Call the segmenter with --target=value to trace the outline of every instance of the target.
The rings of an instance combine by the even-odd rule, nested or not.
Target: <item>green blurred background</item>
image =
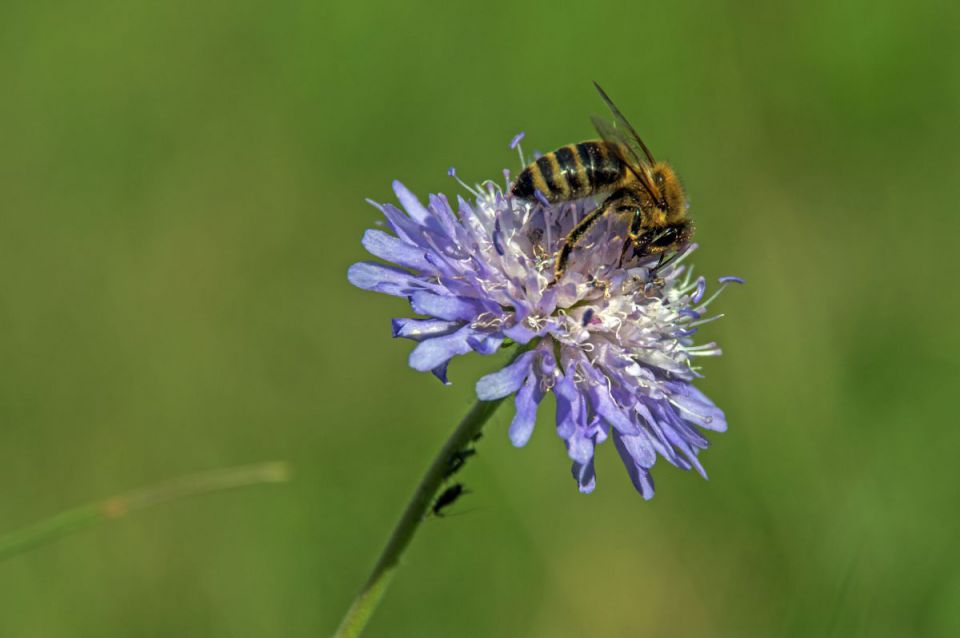
[[[603,109],[589,81],[602,82],[658,154],[676,165],[689,191],[699,235],[698,269],[713,275],[741,274],[749,285],[727,291],[718,306],[728,317],[705,332],[725,347],[700,386],[728,412],[730,428],[704,456],[711,481],[658,464],[656,498],[647,504],[634,493],[611,444],[599,449],[597,492],[578,494],[548,404],[531,445],[515,451],[505,436],[508,414],[497,415],[463,477],[473,493],[454,508],[463,515],[425,523],[369,631],[370,636],[952,636],[960,634],[960,430],[952,394],[958,388],[957,272],[960,76],[960,13],[948,3],[859,2],[755,3],[294,3],[28,3],[0,4],[0,526],[11,530],[79,503],[180,474],[266,459],[287,459],[295,468],[295,482],[178,502],[82,532],[0,564],[0,636],[313,636],[330,634],[365,576],[423,468],[471,399],[474,380],[499,363],[476,355],[451,367],[451,388],[406,367],[410,343],[390,340],[388,318],[409,313],[402,301],[352,289],[344,279],[348,264],[365,257],[358,240],[379,216],[363,199],[393,200],[389,182],[397,177],[419,193],[458,190],[445,174],[451,164],[470,181],[495,176],[518,161],[506,145],[514,132],[527,130],[526,148],[545,150],[592,135],[587,115]]]

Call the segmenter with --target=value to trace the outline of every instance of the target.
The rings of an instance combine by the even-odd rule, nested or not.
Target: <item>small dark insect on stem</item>
[[[447,467],[442,478],[448,479],[461,470],[469,458],[477,454],[477,450],[473,447],[466,446],[451,454],[449,458]],[[475,444],[482,436],[482,432],[471,438],[470,443]]]
[[[473,448],[466,448],[456,452],[450,457],[448,467],[444,475],[444,478],[449,478],[455,474],[465,465],[467,460],[472,456],[476,455],[477,451]]]
[[[432,508],[432,513],[439,518],[444,516],[443,510],[451,506],[462,494],[469,493],[465,489],[463,483],[455,483],[444,490],[437,498],[434,502]]]

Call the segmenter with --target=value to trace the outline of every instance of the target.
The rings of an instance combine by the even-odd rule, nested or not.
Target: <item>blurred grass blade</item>
[[[184,476],[71,509],[0,537],[0,561],[53,541],[99,521],[119,518],[136,511],[175,500],[259,484],[288,482],[290,474],[288,465],[283,462],[267,462],[209,471]]]

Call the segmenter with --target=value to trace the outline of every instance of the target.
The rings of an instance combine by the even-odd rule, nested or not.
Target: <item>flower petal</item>
[[[594,464],[594,459],[592,456],[587,463],[582,463],[574,462],[572,466],[572,474],[578,484],[579,492],[585,494],[590,493],[595,490],[596,482]]]
[[[420,341],[430,338],[450,334],[462,326],[462,323],[433,319],[394,318],[392,322],[393,336]]]
[[[625,404],[633,404],[635,400],[631,393],[620,381],[622,377],[615,366],[607,365],[604,373],[583,356],[580,363],[580,368],[590,381],[587,390],[593,409],[604,421],[624,434],[639,434],[639,427],[618,403],[618,399]],[[600,353],[600,357],[604,356],[610,349],[604,348]],[[615,398],[614,392],[618,393]]]
[[[639,435],[626,435],[619,433],[614,433],[614,440],[618,442],[618,448],[627,453],[635,464],[642,468],[649,469],[655,464],[656,459],[656,455],[652,445],[645,434],[641,432]]]
[[[639,434],[639,428],[612,399],[609,389],[604,385],[592,385],[588,391],[593,408],[597,414],[618,431],[624,434]]]
[[[400,181],[396,180],[393,183],[393,189],[398,199],[410,217],[419,224],[423,226],[427,224],[430,217],[430,213],[413,193],[406,188]]]
[[[362,244],[372,255],[401,266],[421,271],[433,272],[434,268],[426,258],[426,251],[422,248],[413,245],[399,238],[377,229],[371,229],[366,231],[362,239]]]
[[[509,436],[513,446],[522,447],[528,442],[534,429],[539,404],[543,397],[543,393],[540,389],[540,381],[535,374],[529,374],[522,388],[517,392],[515,402],[516,412],[509,428]]]
[[[536,337],[538,334],[521,323],[516,323],[515,325],[504,328],[503,332],[507,337],[520,344],[526,344]]]
[[[694,386],[688,383],[676,382],[668,382],[667,386],[673,391],[670,397],[671,402],[679,408],[682,418],[702,428],[719,432],[726,432],[727,426],[725,415],[710,399]]]
[[[443,195],[435,195],[431,194],[429,197],[429,209],[432,213],[435,219],[439,221],[447,235],[458,244],[462,244],[465,237],[458,232],[459,225],[446,197]]]
[[[570,366],[565,375],[560,378],[553,390],[556,396],[556,422],[557,434],[566,441],[574,436],[579,427],[586,427],[586,412],[583,399],[573,380],[572,366]]]
[[[568,455],[571,459],[577,463],[585,464],[592,460],[594,453],[595,442],[593,437],[584,435],[584,431],[579,431],[566,440]]]
[[[526,352],[518,357],[515,361],[498,371],[487,375],[477,381],[476,390],[477,395],[480,400],[489,401],[504,397],[517,391],[521,386],[531,371],[533,352]]]
[[[478,333],[468,339],[468,342],[472,349],[482,355],[489,355],[493,354],[499,349],[505,338],[496,334],[488,334]]]
[[[445,385],[451,385],[447,378],[447,370],[449,361],[444,363],[440,366],[431,370],[431,373],[437,378]]]
[[[412,308],[416,313],[451,321],[470,321],[477,317],[481,311],[476,301],[454,296],[441,295],[421,291],[411,295],[409,300]]]
[[[409,365],[417,371],[432,371],[448,362],[454,356],[464,354],[472,350],[467,340],[474,332],[468,325],[451,334],[428,339],[421,342],[411,353],[409,359]]]
[[[623,436],[615,431],[613,436],[615,445],[620,455],[624,465],[636,490],[642,495],[645,500],[650,500],[654,494],[654,485],[652,477],[647,469],[637,464],[629,449],[624,445]]]
[[[397,296],[406,296],[424,287],[415,277],[405,270],[371,262],[359,262],[350,266],[348,270],[348,279],[351,284],[360,288]]]
[[[380,208],[390,227],[398,237],[409,242],[413,245],[420,245],[425,248],[430,245],[423,240],[423,228],[419,225],[400,209],[391,204],[383,204]]]

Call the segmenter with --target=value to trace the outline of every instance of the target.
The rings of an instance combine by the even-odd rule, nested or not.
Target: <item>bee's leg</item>
[[[556,258],[554,271],[555,277],[555,282],[559,282],[566,267],[567,262],[572,251],[579,243],[593,224],[605,214],[614,210],[620,210],[623,206],[624,202],[629,200],[631,196],[627,189],[619,189],[606,198],[600,206],[582,219],[568,234],[564,239],[564,243]]]
[[[641,203],[635,194],[624,187],[614,192],[595,210],[582,219],[571,231],[564,240],[564,244],[558,254],[555,264],[555,281],[559,281],[564,271],[571,252],[578,244],[592,225],[603,216],[608,213],[622,214],[636,212],[636,217],[631,225],[631,234],[635,231],[639,234],[641,219],[640,215]]]
[[[610,199],[608,199],[599,207],[583,218],[570,232],[564,239],[564,243],[556,258],[554,271],[555,277],[555,282],[559,282],[563,274],[571,252],[576,246],[596,220],[606,213],[609,207]]]
[[[622,267],[628,248],[633,246],[634,250],[634,254],[638,254],[649,242],[649,235],[642,227],[642,209],[638,208],[633,212],[630,228],[622,249],[618,267]]]

